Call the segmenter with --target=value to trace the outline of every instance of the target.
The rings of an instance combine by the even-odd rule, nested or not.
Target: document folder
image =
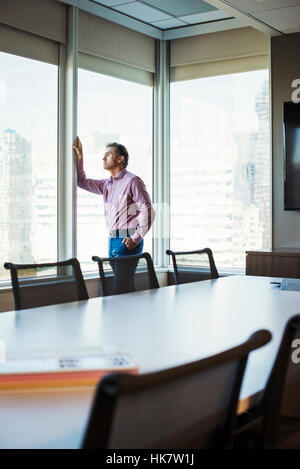
[[[128,353],[123,352],[111,349],[106,350],[101,347],[54,349],[42,349],[11,351],[7,351],[6,360],[0,364],[0,390],[35,388],[70,387],[88,387],[95,386],[101,378],[107,374],[125,372],[134,374],[138,373],[138,368]]]

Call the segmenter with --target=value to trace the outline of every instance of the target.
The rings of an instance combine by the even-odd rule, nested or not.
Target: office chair
[[[58,262],[37,264],[15,264],[7,262],[3,266],[10,271],[15,305],[15,310],[25,309],[30,308],[74,301],[84,300],[89,298],[79,262],[75,257],[67,260]],[[31,281],[38,279],[37,274],[40,269],[44,270],[44,274],[49,275],[49,279],[44,279],[39,283]],[[55,269],[55,274],[49,274],[49,269]],[[27,271],[30,275],[24,279],[23,274]],[[39,291],[39,294],[33,295],[33,285],[35,292]]]
[[[210,248],[204,248],[204,249],[192,251],[177,251],[175,252],[171,250],[167,250],[166,254],[171,256],[173,264],[174,272],[174,281],[175,285],[196,281],[210,279],[214,279],[219,277],[219,275],[214,261],[213,254]],[[179,271],[176,259],[176,256],[186,256],[193,255],[195,254],[200,255],[205,253],[208,257],[210,270],[210,274],[206,275],[202,273],[194,273],[187,278],[187,274],[183,275],[183,272]]]
[[[300,447],[300,363],[295,363],[295,359],[299,360],[300,355],[296,348],[292,345],[295,339],[300,340],[300,315],[297,315],[289,320],[285,328],[279,349],[267,383],[259,403],[256,407],[245,413],[240,415],[236,433],[236,447],[259,448],[267,449]]]
[[[211,357],[198,361],[166,370],[142,375],[114,374],[104,377],[98,385],[82,445],[84,449],[99,448],[112,449],[151,448],[160,449],[164,448],[177,449],[209,448],[216,447],[223,448],[231,447],[241,384],[249,353],[269,342],[271,335],[268,331],[260,330],[249,337],[247,341],[236,347]]]
[[[157,278],[153,264],[152,259],[150,254],[146,252],[141,254],[117,257],[113,257],[101,258],[93,255],[92,260],[98,263],[99,274],[103,297],[112,294],[116,294],[127,293],[135,291],[134,280],[135,271],[140,260],[145,259],[147,268],[147,272],[149,285],[149,289],[159,288],[159,284]],[[105,275],[103,266],[104,262],[109,262],[113,270],[114,275],[113,290],[110,289]]]

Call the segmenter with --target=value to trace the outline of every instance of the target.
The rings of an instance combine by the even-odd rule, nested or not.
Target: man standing
[[[143,253],[143,238],[149,230],[154,220],[155,212],[145,185],[139,177],[126,170],[129,157],[127,149],[119,143],[109,143],[106,147],[106,151],[103,158],[103,167],[110,172],[110,178],[100,180],[87,178],[83,166],[83,151],[80,139],[76,136],[73,147],[77,155],[77,185],[81,188],[104,197],[104,207],[106,223],[109,234],[109,257],[117,257]],[[123,291],[134,290],[133,277],[136,266],[132,272],[124,271],[120,262],[118,267],[113,267],[115,275],[115,291],[119,293]]]

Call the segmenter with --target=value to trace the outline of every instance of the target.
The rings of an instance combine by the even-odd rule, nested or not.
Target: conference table
[[[7,349],[21,350],[42,348],[85,347],[99,346],[116,348],[128,352],[137,364],[141,373],[160,370],[201,359],[237,345],[244,341],[257,329],[269,329],[273,335],[272,341],[264,347],[252,353],[248,362],[240,397],[239,412],[256,401],[265,385],[277,352],[285,325],[290,317],[300,313],[300,292],[282,291],[274,283],[274,277],[231,276],[216,279],[108,297],[99,297],[88,300],[10,312],[0,313],[0,339],[5,341]],[[70,389],[72,390],[0,391],[0,448],[80,448],[93,397],[93,389]]]

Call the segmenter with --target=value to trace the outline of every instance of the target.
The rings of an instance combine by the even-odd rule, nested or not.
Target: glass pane
[[[262,70],[175,83],[171,84],[171,249],[179,251],[201,249],[208,246],[212,249],[217,267],[241,268],[245,267],[245,250],[271,248],[271,209],[270,205],[271,187],[271,165],[269,151],[269,79],[267,70]],[[197,256],[184,263],[198,264]]]
[[[55,261],[57,257],[57,110],[58,66],[0,52],[0,211],[1,215],[0,226],[0,242],[1,246],[0,265],[0,279],[9,278],[9,272],[3,269],[3,262],[27,263]]]
[[[83,144],[84,166],[87,177],[94,179],[102,179],[109,178],[110,174],[104,170],[102,161],[106,144],[110,142],[117,142],[123,144],[128,149],[129,155],[128,171],[138,175],[145,183],[150,196],[152,196],[152,88],[80,69],[79,74],[78,133]],[[90,260],[94,254],[105,258],[108,254],[108,232],[105,222],[102,196],[96,195],[78,188],[77,229],[77,252],[83,271],[96,270],[98,266]],[[144,251],[152,253],[152,237],[150,229],[144,240]]]

